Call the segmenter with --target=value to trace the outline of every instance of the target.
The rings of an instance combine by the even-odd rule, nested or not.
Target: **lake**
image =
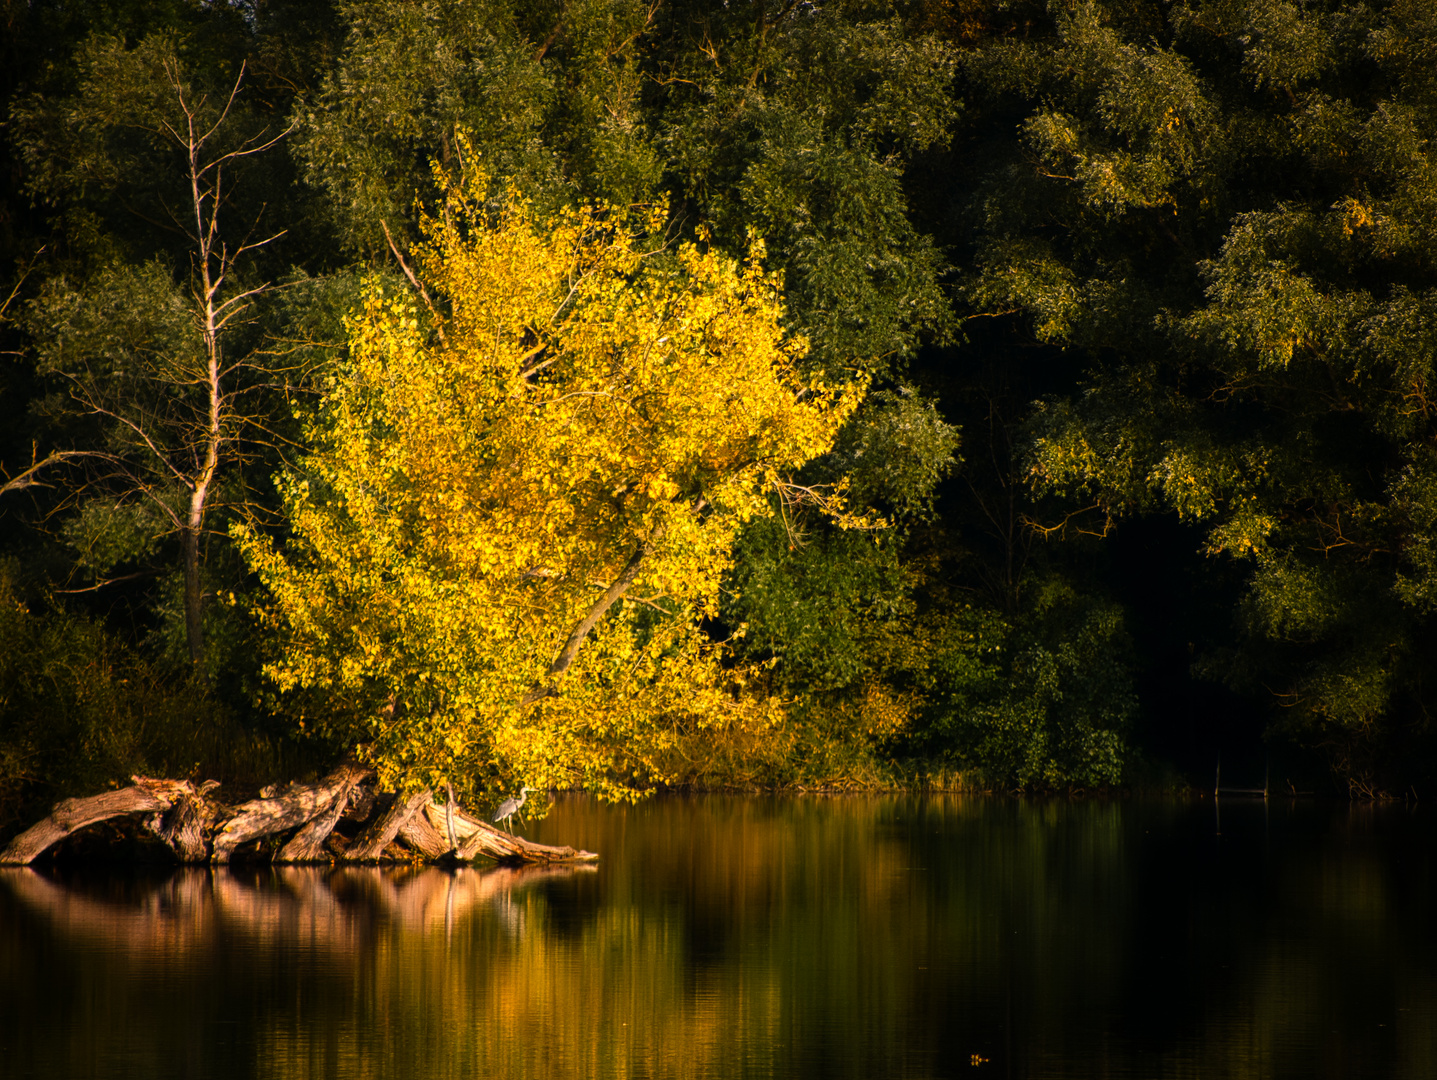
[[[803,1078],[1437,1078],[1437,891],[1434,817],[1423,807],[1248,801],[1173,801],[1025,801],[971,796],[729,797],[662,798],[628,808],[563,796],[526,835],[601,853],[598,866],[563,870],[248,868],[123,873],[68,867],[0,871],[0,1077],[272,1079],[622,1077]]]

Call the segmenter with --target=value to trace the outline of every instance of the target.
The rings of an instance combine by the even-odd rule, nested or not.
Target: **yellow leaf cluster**
[[[697,625],[716,612],[718,587],[740,525],[770,511],[769,490],[802,463],[827,450],[863,387],[834,388],[800,374],[806,342],[786,334],[780,281],[762,270],[758,248],[742,263],[697,244],[667,248],[605,208],[580,208],[543,222],[519,199],[486,216],[482,190],[451,193],[442,217],[429,222],[421,264],[428,289],[446,315],[424,319],[412,299],[372,287],[350,321],[348,360],[332,380],[311,425],[312,454],[279,482],[292,534],[281,550],[252,530],[238,530],[244,552],[270,592],[265,616],[282,646],[266,668],[282,691],[320,692],[336,703],[339,733],[364,746],[387,780],[403,784],[586,784],[616,795],[664,780],[663,760],[676,729],[772,712],[733,692],[734,673]],[[591,621],[571,664],[559,658]],[[600,601],[627,580],[621,599],[606,609]]]

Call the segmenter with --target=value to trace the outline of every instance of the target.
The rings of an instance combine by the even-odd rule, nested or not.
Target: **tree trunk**
[[[347,849],[344,856],[346,861],[361,862],[378,860],[389,845],[394,842],[401,832],[432,798],[431,792],[426,789],[407,798],[396,797],[391,804]]]
[[[203,659],[203,601],[200,576],[199,533],[197,528],[191,525],[182,530],[185,626],[189,656],[192,664],[199,665]]]
[[[565,674],[572,665],[589,634],[611,607],[623,596],[636,580],[643,562],[665,535],[666,527],[661,523],[649,539],[640,544],[623,567],[618,577],[605,590],[571,631],[564,644],[546,671],[546,678],[553,679]],[[520,706],[525,708],[554,693],[553,688],[538,683],[521,697]]]
[[[206,830],[214,816],[214,808],[203,798],[218,782],[208,781],[194,793],[181,794],[169,811],[152,826],[152,831],[168,845],[182,864],[203,863],[208,857]]]
[[[56,843],[82,828],[119,816],[141,813],[167,812],[181,797],[197,795],[194,788],[189,782],[151,779],[135,776],[133,786],[82,799],[68,799],[57,804],[50,815],[13,839],[0,856],[0,865],[27,865]]]
[[[333,795],[327,808],[309,820],[279,853],[276,861],[284,863],[327,861],[324,845],[347,806],[354,787],[366,773],[351,769],[347,779]]]
[[[398,837],[424,857],[430,859],[438,859],[449,853],[452,849],[442,834],[430,821],[425,813],[416,813],[399,829]]]
[[[660,526],[655,532],[654,538],[641,544],[626,563],[617,579],[607,588],[571,632],[564,645],[549,667],[547,673],[551,678],[565,673],[575,660],[581,647],[588,635],[607,612],[627,591],[636,579],[644,559],[650,554],[655,543],[662,538],[664,529]]]
[[[237,813],[225,823],[214,839],[212,862],[226,863],[237,848],[248,842],[303,825],[324,813],[342,793],[347,798],[349,789],[371,770],[352,764],[345,764],[315,785],[293,785],[282,795],[254,800],[240,806]]]

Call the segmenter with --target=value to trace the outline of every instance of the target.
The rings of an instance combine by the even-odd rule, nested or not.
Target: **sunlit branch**
[[[442,343],[447,343],[443,326],[443,319],[432,301],[427,290],[404,258],[392,236],[386,221],[381,218],[380,223],[390,249],[408,280],[421,297],[434,319],[434,327],[437,335]]]

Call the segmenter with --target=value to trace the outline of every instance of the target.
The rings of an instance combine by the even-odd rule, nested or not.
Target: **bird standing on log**
[[[496,810],[491,819],[494,824],[505,823],[508,828],[509,819],[522,808],[527,798],[527,794],[532,790],[525,785],[518,796],[509,798],[503,801]]]

